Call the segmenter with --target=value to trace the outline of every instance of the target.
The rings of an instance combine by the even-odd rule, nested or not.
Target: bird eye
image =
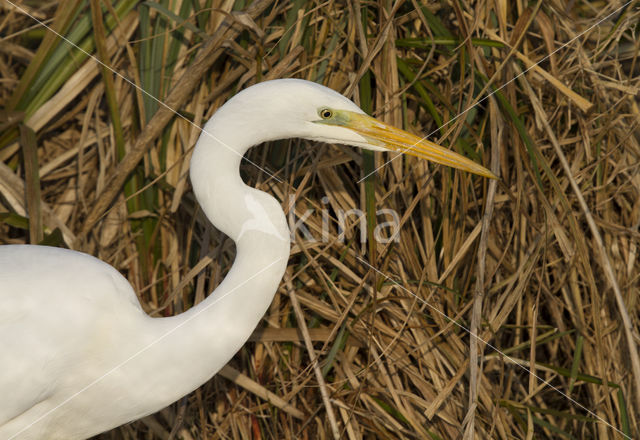
[[[319,111],[319,115],[324,119],[328,119],[332,117],[333,115],[333,111],[327,108],[324,108]]]

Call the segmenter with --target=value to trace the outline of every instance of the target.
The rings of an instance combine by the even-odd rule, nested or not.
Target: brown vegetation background
[[[312,243],[298,231],[286,275],[272,305],[253,337],[220,374],[185,398],[158,413],[99,436],[105,439],[287,439],[342,438],[576,438],[622,439],[640,436],[639,283],[638,245],[640,218],[639,2],[586,0],[310,1],[69,0],[62,2],[20,1],[22,11],[0,0],[0,243],[45,243],[90,253],[114,266],[131,281],[145,310],[158,317],[178,313],[201,301],[220,281],[233,263],[234,243],[211,226],[199,210],[188,181],[189,156],[201,126],[230,96],[251,84],[273,78],[294,77],[317,81],[345,94],[381,120],[420,133],[491,168],[501,179],[494,182],[402,156],[360,181],[392,157],[295,139],[273,142],[249,151],[250,159],[278,177],[281,183],[244,161],[241,171],[248,184],[273,194],[298,219],[312,209],[304,224],[318,240]],[[385,244],[372,241],[376,225],[389,220],[375,211],[386,208],[400,213],[399,241]],[[336,213],[356,208],[367,214],[365,242],[360,239],[361,223],[352,217],[341,240]],[[124,77],[165,103],[165,107],[130,85]],[[328,213],[328,238],[322,241],[323,210]],[[72,42],[104,63],[108,70],[73,47]],[[41,23],[69,38],[64,42]],[[291,292],[302,308],[296,314]]]

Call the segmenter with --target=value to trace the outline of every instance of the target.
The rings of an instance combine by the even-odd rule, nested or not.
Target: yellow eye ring
[[[324,108],[319,111],[319,114],[322,119],[330,119],[333,115],[332,109]]]

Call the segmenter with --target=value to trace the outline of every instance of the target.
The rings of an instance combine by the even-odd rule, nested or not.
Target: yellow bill
[[[498,179],[491,171],[464,156],[447,149],[427,140],[379,121],[372,117],[362,114],[344,110],[332,111],[331,117],[321,122],[328,124],[342,126],[350,129],[364,137],[372,146],[381,147],[389,150],[407,154],[441,164],[493,179]]]

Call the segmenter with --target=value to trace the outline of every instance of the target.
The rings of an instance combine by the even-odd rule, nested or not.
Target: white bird
[[[376,151],[389,150],[401,151],[491,178],[496,177],[485,168],[464,157],[365,115],[354,103],[333,90],[308,81],[289,79],[263,82],[238,93],[214,114],[199,138],[191,162],[191,180],[196,197],[210,222],[236,242],[237,255],[233,266],[221,284],[201,303],[176,317],[152,318],[144,313],[129,282],[111,266],[87,254],[64,249],[31,245],[0,245],[0,439],[84,439],[162,409],[210,379],[244,344],[269,306],[285,270],[289,253],[289,229],[279,202],[270,195],[245,185],[239,174],[240,159],[251,146],[267,141],[294,137],[356,146]]]

